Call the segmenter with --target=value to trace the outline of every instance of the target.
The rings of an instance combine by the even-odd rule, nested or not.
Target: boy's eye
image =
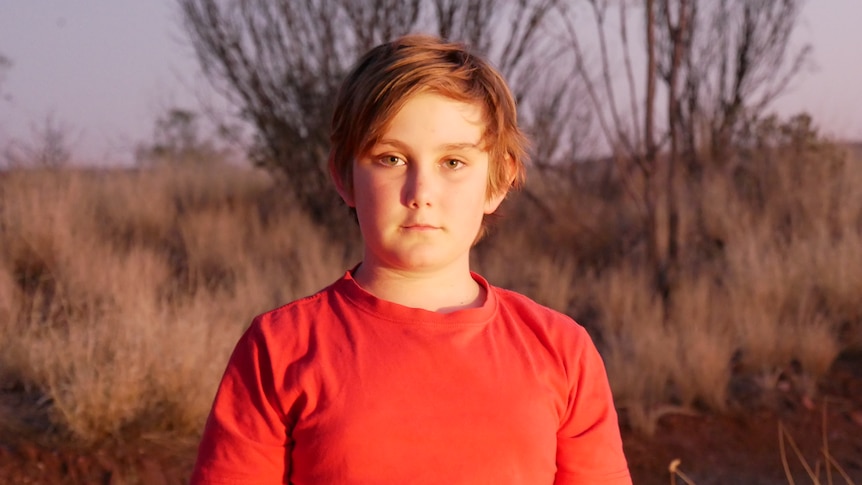
[[[460,160],[454,159],[449,159],[444,161],[444,165],[446,168],[453,169],[457,169],[461,168],[464,164],[465,163]]]
[[[392,155],[387,155],[379,158],[380,163],[387,166],[398,166],[406,164],[400,157]]]

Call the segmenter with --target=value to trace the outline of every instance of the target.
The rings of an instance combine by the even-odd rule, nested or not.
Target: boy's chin
[[[439,248],[430,247],[432,248],[415,249],[401,254],[391,254],[385,259],[371,258],[371,265],[382,266],[388,266],[394,270],[419,273],[434,272],[450,269],[460,269],[464,262],[469,262],[469,257],[461,257],[451,254],[440,253]]]

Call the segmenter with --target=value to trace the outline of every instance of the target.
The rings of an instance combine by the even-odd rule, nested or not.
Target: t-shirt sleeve
[[[558,433],[556,485],[576,485],[599,484],[628,485],[632,483],[622,446],[617,415],[603,362],[589,336],[582,327],[578,327],[581,333],[578,358],[572,365],[570,380],[572,387],[569,394],[567,410]]]
[[[285,420],[285,413],[277,397],[272,357],[264,334],[257,319],[240,339],[230,359],[218,390],[200,442],[197,459],[190,484],[279,484],[287,482],[291,444]]]

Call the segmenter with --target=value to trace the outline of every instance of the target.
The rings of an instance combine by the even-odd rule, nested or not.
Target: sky
[[[49,120],[68,133],[68,144],[76,164],[131,163],[135,144],[152,139],[154,120],[168,108],[179,107],[196,110],[201,101],[214,102],[205,81],[199,76],[191,48],[187,44],[173,0],[1,0],[0,5],[0,53],[13,63],[0,77],[0,151],[14,140],[27,141]],[[862,28],[862,0],[807,0],[794,39],[795,46],[808,42],[813,48],[812,65],[799,76],[772,108],[784,116],[806,111],[811,113],[821,132],[840,139],[862,140]]]

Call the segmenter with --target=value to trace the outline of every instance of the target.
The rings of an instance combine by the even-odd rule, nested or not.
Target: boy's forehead
[[[479,139],[474,142],[460,141],[451,145],[464,145],[471,144],[485,151],[489,146],[489,137],[491,121],[486,104],[479,100],[463,99],[428,89],[414,93],[402,99],[395,109],[378,114],[377,118],[367,132],[367,137],[362,147],[369,148],[381,141],[392,128],[394,121],[410,101],[423,94],[432,94],[448,100],[469,105],[478,109],[479,117],[477,123],[481,131]]]

